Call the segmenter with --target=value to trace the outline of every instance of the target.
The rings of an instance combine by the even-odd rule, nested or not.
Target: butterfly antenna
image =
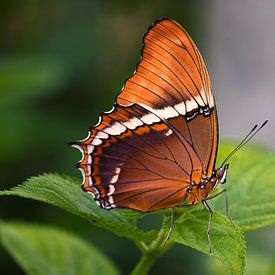
[[[267,120],[263,122],[263,123],[259,128],[257,124],[251,129],[251,130],[237,146],[231,152],[224,160],[221,165],[221,167],[227,162],[229,158],[230,158],[240,149],[244,146],[260,131],[268,122],[268,120]]]

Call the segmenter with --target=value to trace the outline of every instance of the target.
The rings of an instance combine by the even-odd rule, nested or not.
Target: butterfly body
[[[194,182],[191,182],[189,186],[187,188],[187,193],[186,200],[187,204],[191,204],[193,205],[197,204],[202,201],[207,199],[214,189],[216,189],[220,184],[224,184],[226,180],[226,176],[228,168],[228,165],[226,165],[221,167],[212,173],[211,177],[203,176],[206,174],[206,170],[204,173],[199,184],[195,184]]]

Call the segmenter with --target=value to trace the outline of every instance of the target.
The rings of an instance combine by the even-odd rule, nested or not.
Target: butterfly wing
[[[127,80],[112,110],[101,115],[99,123],[90,129],[88,139],[72,144],[83,152],[83,158],[78,165],[83,174],[83,189],[93,194],[97,203],[102,207],[108,209],[119,207],[125,207],[143,211],[149,211],[176,206],[183,202],[186,198],[187,186],[192,182],[199,184],[203,172],[211,176],[215,162],[218,135],[217,118],[213,96],[207,71],[199,52],[194,43],[184,29],[177,23],[170,19],[161,19],[150,28],[144,38],[144,44],[141,60],[137,67],[135,74]]]

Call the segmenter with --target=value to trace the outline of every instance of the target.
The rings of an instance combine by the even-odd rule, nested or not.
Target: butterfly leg
[[[169,230],[163,244],[163,246],[165,246],[167,242],[170,238],[174,225],[174,216],[175,210],[174,206],[171,210],[171,221]]]
[[[207,234],[209,246],[209,253],[213,252],[212,251],[211,239],[210,232],[211,234],[211,229],[212,219],[213,211],[209,205],[206,201],[207,200],[203,200],[202,202],[203,204],[207,210],[208,212],[209,210],[209,218],[208,225]]]
[[[165,246],[167,242],[170,238],[170,236],[172,232],[174,225],[174,221],[175,207],[173,207],[171,211],[171,221],[169,230],[163,244],[163,246]],[[189,205],[183,205],[175,206],[178,208],[188,208],[193,207],[195,206],[191,204]]]
[[[224,189],[222,190],[216,194],[207,198],[206,200],[210,200],[217,197],[222,194],[224,193],[225,194],[226,210],[227,215],[232,225],[236,226],[236,225],[231,217],[229,210],[229,205],[228,200],[227,189]]]

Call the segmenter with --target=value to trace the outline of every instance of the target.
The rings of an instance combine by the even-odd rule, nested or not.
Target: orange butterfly
[[[84,179],[82,186],[83,190],[92,194],[99,206],[105,209],[122,208],[128,208],[146,212],[167,208],[172,208],[172,223],[166,242],[172,230],[175,207],[195,205],[201,202],[210,213],[208,228],[208,234],[209,246],[211,251],[210,231],[212,211],[207,201],[226,191],[225,189],[210,197],[212,190],[226,181],[228,166],[225,162],[215,171],[215,165],[218,143],[218,126],[215,102],[208,73],[203,60],[196,46],[188,34],[178,23],[171,19],[163,18],[155,22],[149,29],[144,38],[144,46],[142,52],[142,58],[137,66],[136,71],[126,82],[116,101],[112,110],[101,115],[98,124],[90,128],[89,135],[86,139],[71,144],[82,152],[83,158],[78,164]]]

